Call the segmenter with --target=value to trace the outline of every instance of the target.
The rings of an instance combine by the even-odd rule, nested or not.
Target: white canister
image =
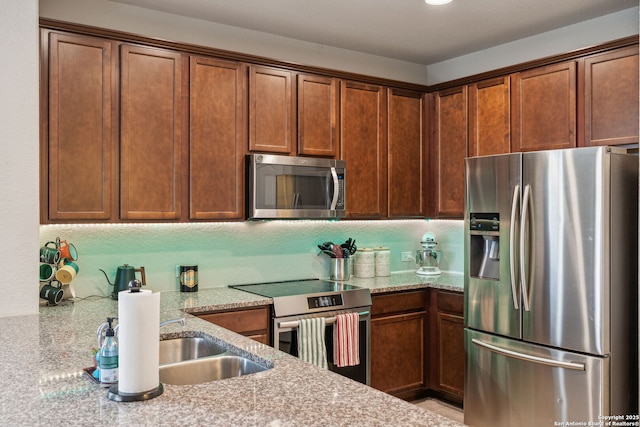
[[[355,276],[361,278],[370,278],[375,277],[375,255],[373,249],[369,248],[359,248],[355,255],[353,267]]]
[[[391,268],[390,266],[391,262],[391,258],[390,249],[387,247],[374,247],[375,259],[375,276],[390,276],[391,272]]]

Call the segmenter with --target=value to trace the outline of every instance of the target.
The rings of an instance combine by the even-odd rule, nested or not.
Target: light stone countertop
[[[274,368],[263,372],[225,380],[187,386],[164,385],[164,394],[145,402],[119,403],[107,399],[106,390],[88,379],[81,369],[92,366],[91,348],[96,346],[96,329],[107,317],[117,315],[117,300],[94,298],[52,307],[42,307],[39,315],[0,318],[0,424],[14,426],[61,425],[114,426],[274,426],[460,426],[456,422],[331,372],[319,368],[208,322],[189,316],[185,327],[173,324],[161,329],[161,337],[202,333],[226,342],[231,350]],[[161,292],[161,321],[185,315],[184,311],[198,312],[266,305],[270,303],[270,299],[227,288],[209,288],[190,295],[177,292]],[[462,276],[444,274],[436,279],[424,279],[412,273],[400,273],[387,278],[353,279],[348,283],[370,287],[373,293],[431,287],[462,291]]]

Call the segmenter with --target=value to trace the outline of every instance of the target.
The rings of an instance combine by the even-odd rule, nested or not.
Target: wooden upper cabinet
[[[43,44],[42,79],[42,99],[41,154],[42,164],[41,221],[107,220],[112,219],[114,202],[114,162],[116,142],[114,104],[114,78],[113,43],[107,40],[86,36],[43,31],[48,38]]]
[[[249,66],[249,150],[252,151],[291,154],[295,153],[295,115],[293,73],[285,70],[258,66]]]
[[[432,213],[435,217],[446,218],[462,218],[464,208],[464,159],[467,155],[467,86],[462,86],[434,93],[432,118],[434,116],[431,149],[431,185]]]
[[[387,214],[387,145],[386,122],[386,91],[382,86],[370,85],[346,81],[341,81],[341,131],[340,158],[346,161],[347,178],[346,191],[346,202],[347,218],[384,218]]]
[[[244,169],[245,123],[243,111],[246,104],[244,96],[246,84],[246,67],[239,63],[194,56],[190,58],[189,161],[189,219],[242,219],[244,215]]]
[[[584,146],[605,145],[637,144],[639,140],[638,118],[639,114],[638,102],[639,84],[638,45],[621,49],[612,52],[588,57],[584,59]]]
[[[318,156],[335,158],[338,153],[339,138],[337,125],[339,84],[337,79],[300,73],[297,77],[297,91],[298,143],[297,153],[301,155]]]
[[[550,65],[515,74],[512,86],[513,90],[512,105],[512,152],[568,148],[576,147],[576,63],[571,61]]]
[[[181,202],[182,92],[182,74],[181,55],[175,52],[151,48],[128,45],[121,45],[121,219],[179,219],[181,215]]]
[[[469,105],[468,107],[469,157],[509,153],[511,148],[510,97],[510,78],[507,76],[474,83],[468,86]]]
[[[425,191],[427,174],[424,131],[425,113],[423,93],[394,89],[388,89],[388,187],[389,191],[388,200],[388,214],[389,218],[398,217],[423,217],[425,213]]]

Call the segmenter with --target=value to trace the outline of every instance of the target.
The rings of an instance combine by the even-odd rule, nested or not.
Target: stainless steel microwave
[[[345,161],[326,158],[314,158],[259,154],[247,155],[248,163],[248,201],[247,218],[252,219],[316,219],[343,218],[345,214],[345,198],[346,180]]]

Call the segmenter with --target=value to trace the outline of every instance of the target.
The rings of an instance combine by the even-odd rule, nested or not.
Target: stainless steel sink
[[[230,378],[260,372],[269,369],[246,358],[234,355],[221,355],[210,357],[190,360],[179,363],[161,366],[159,372],[160,382],[165,384],[182,385],[196,384]]]
[[[226,348],[209,339],[202,337],[180,337],[176,338],[161,340],[160,343],[159,364],[164,365],[182,362],[184,361],[217,355],[227,352]]]

